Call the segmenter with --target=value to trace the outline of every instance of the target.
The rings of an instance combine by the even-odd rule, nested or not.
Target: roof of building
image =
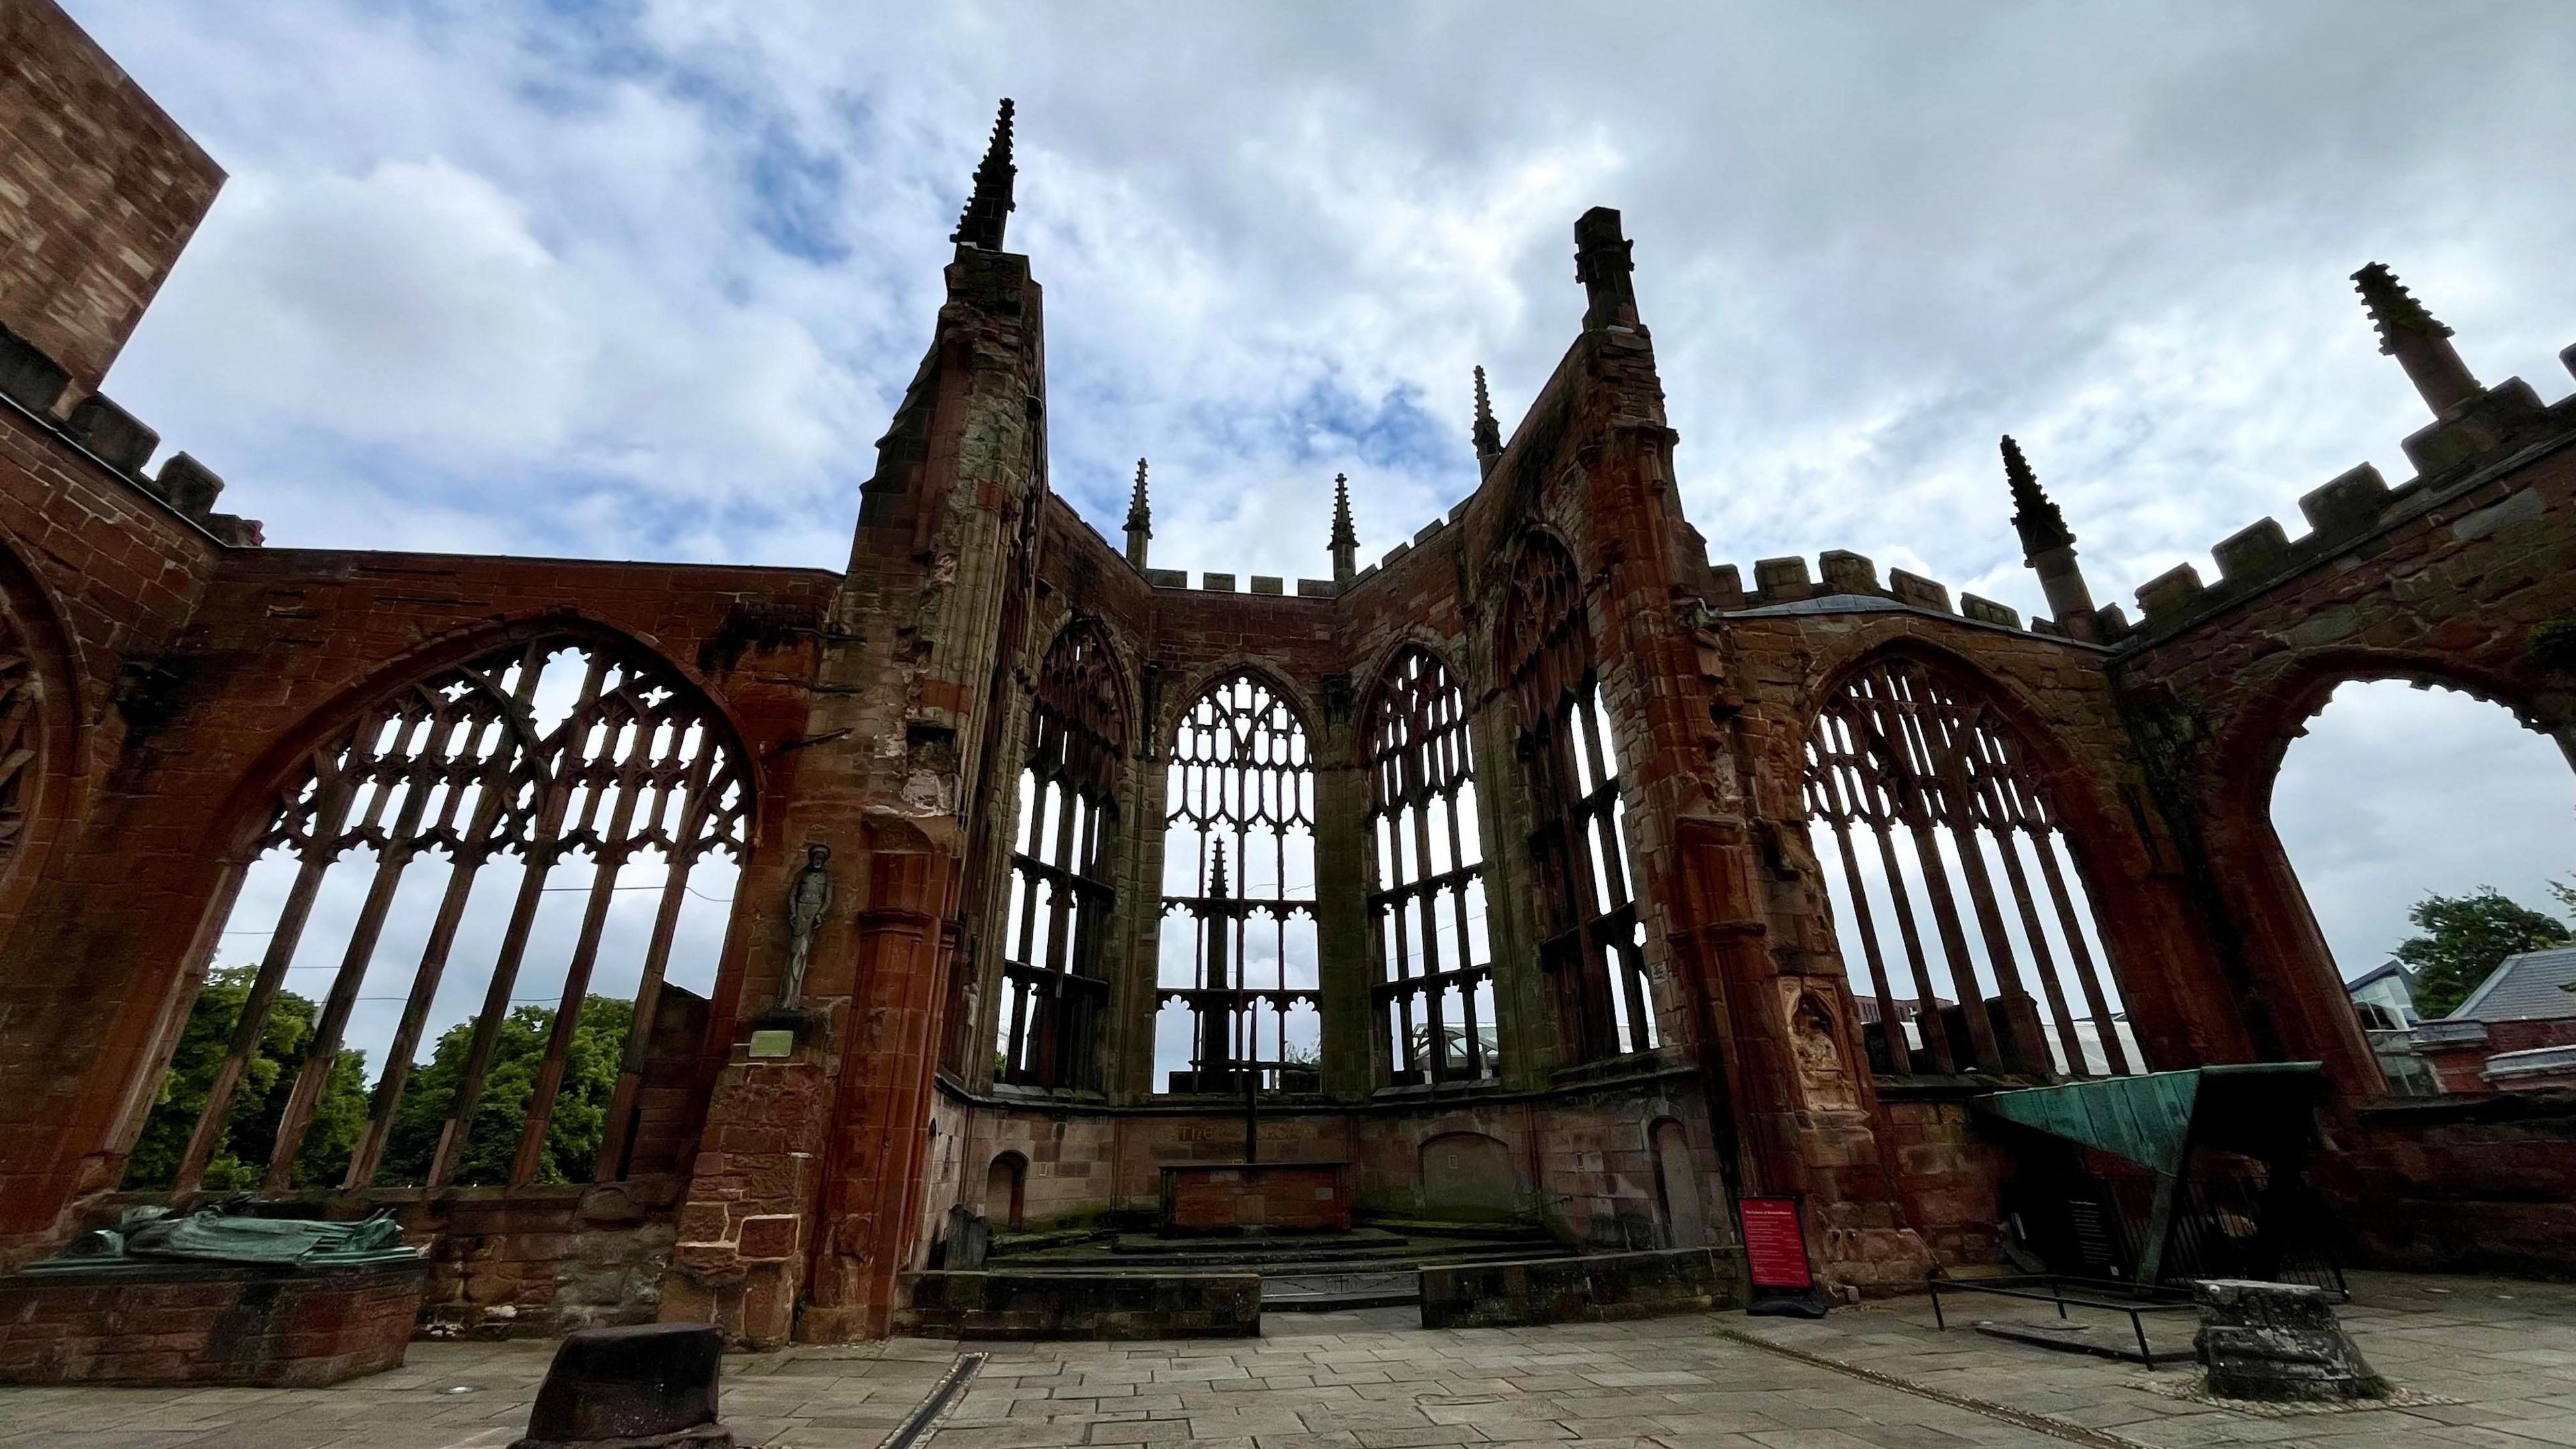
[[[2447,1019],[2455,1020],[2503,1021],[2576,1017],[2576,947],[2525,952],[2507,958]]]
[[[2411,993],[2415,983],[2414,975],[2403,963],[2393,958],[2361,976],[2346,982],[2348,992],[2355,993],[2383,979],[2393,976],[2403,981]]]

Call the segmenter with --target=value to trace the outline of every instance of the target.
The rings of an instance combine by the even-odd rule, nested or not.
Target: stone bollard
[[[515,1449],[735,1449],[734,1435],[717,1421],[722,1336],[714,1325],[670,1323],[580,1330],[568,1335],[558,1350],[533,1407],[527,1435],[512,1444]]]
[[[2387,1397],[2390,1386],[2370,1368],[2341,1326],[2333,1304],[2324,1289],[2310,1286],[2236,1280],[2204,1280],[2195,1285],[2201,1323],[2193,1344],[2205,1371],[2207,1392],[2217,1397],[2273,1402],[2315,1402]]]

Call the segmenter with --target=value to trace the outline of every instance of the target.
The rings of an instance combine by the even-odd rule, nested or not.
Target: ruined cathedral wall
[[[431,672],[519,640],[569,634],[656,659],[707,693],[753,763],[754,796],[787,792],[794,758],[775,753],[803,729],[814,631],[836,579],[803,571],[350,552],[220,549],[185,626],[121,658],[117,730],[94,731],[100,788],[73,847],[46,876],[35,908],[2,948],[12,1037],[0,1071],[39,1071],[48,1081],[8,1082],[7,1100],[37,1103],[8,1161],[37,1180],[8,1200],[33,1245],[61,1231],[60,1209],[75,1195],[114,1187],[199,983],[214,962],[246,843],[268,824],[277,789],[363,708]],[[708,1077],[709,1013],[702,1009],[685,1045],[660,1043],[638,1103],[645,1116],[637,1170],[683,1171]],[[730,1016],[735,970],[720,968],[714,1015]],[[757,833],[775,814],[754,811],[751,853],[775,848]],[[90,1064],[77,1078],[43,1065],[67,1059]],[[331,966],[310,941],[297,964]],[[127,557],[154,532],[131,526]]]
[[[2111,673],[2218,930],[2219,946],[2262,1056],[2325,1061],[2339,1091],[2314,1176],[2345,1221],[2350,1249],[2365,1262],[2440,1271],[2576,1271],[2567,1246],[2576,1217],[2576,1136],[2563,1101],[2545,1093],[2390,1101],[2340,981],[2357,964],[2333,959],[2270,819],[2271,793],[2285,749],[2343,681],[2394,678],[2461,691],[2503,707],[2576,759],[2576,400],[2540,409],[2518,382],[2507,382],[2406,440],[2419,475],[2392,488],[2364,466],[2301,499],[2309,531],[2294,538],[2268,518],[2216,546],[2221,577],[2207,586],[2181,569],[2143,589],[2139,644],[2114,662]]]

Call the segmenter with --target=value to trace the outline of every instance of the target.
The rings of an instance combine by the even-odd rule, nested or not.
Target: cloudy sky
[[[2112,598],[2267,512],[2297,528],[2296,497],[2361,459],[2406,477],[2398,440],[2426,416],[2353,302],[2348,273],[2384,259],[2449,323],[2479,374],[2568,391],[2555,351],[2576,338],[2576,28],[2551,4],[1983,5],[1093,5],[277,0],[65,0],[85,25],[230,170],[232,181],[109,383],[122,402],[231,480],[225,506],[267,519],[272,543],[837,565],[873,443],[926,341],[951,228],[998,95],[1019,102],[1019,207],[1010,235],[1047,289],[1055,486],[1113,532],[1136,457],[1154,459],[1158,563],[1293,575],[1325,572],[1326,482],[1349,472],[1366,557],[1400,540],[1470,488],[1468,369],[1486,364],[1507,429],[1579,324],[1570,223],[1593,203],[1623,208],[1670,398],[1689,510],[1721,562],[1846,547],[2030,609],[1993,448],[2015,432],[2074,523],[2097,593]],[[2576,785],[2553,749],[2490,710],[2397,687],[2340,701],[2290,757],[2282,825],[2350,971],[2378,961],[2418,895],[2490,882],[2538,903],[2543,879],[2576,871]]]

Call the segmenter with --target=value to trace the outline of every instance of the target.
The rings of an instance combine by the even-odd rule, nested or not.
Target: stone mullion
[[[449,1106],[425,1185],[432,1189],[443,1187],[465,1149],[491,1057],[504,1022],[547,879],[559,850],[559,836],[570,801],[576,757],[592,721],[608,660],[595,654],[589,661],[578,701],[556,733],[557,747],[540,746],[537,756],[546,769],[541,806],[525,852],[523,873],[482,1008],[476,1019],[455,1095]],[[532,671],[542,665],[533,660],[526,667]]]
[[[623,1176],[620,1166],[633,1136],[632,1114],[641,1086],[678,917],[686,898],[688,878],[706,843],[700,841],[708,810],[708,781],[715,751],[703,748],[690,763],[685,783],[683,820],[668,845],[666,876],[634,1003],[634,1012],[594,1171],[595,1180],[605,1182]]]
[[[313,824],[295,880],[272,932],[259,970],[242,1007],[226,1057],[210,1086],[208,1097],[174,1183],[175,1192],[195,1192],[226,1129],[230,1105],[256,1049],[301,938],[323,878],[338,856],[338,838],[355,793],[350,774],[325,758],[318,772],[322,782],[313,810]],[[381,716],[370,712],[357,735],[363,749],[369,727],[381,731]]]
[[[2125,1048],[2118,1038],[2116,1025],[2057,858],[2052,834],[2034,830],[2034,846],[2076,969],[2079,985],[2100,1034],[2108,1067],[2113,1075],[2126,1075],[2130,1069]]]
[[[1139,1102],[1153,1092],[1160,931],[1164,925],[1162,904],[1165,864],[1169,729],[1162,722],[1147,721],[1148,738],[1131,763],[1125,818],[1135,824],[1125,834],[1112,939],[1123,946],[1109,957],[1114,963],[1108,1009],[1110,1049],[1103,1064],[1103,1083],[1113,1100]]]
[[[1010,939],[1011,905],[1024,892],[1034,892],[1034,879],[1017,869],[1020,813],[1024,808],[1034,810],[1035,803],[1020,800],[1024,768],[1007,768],[989,797],[995,816],[984,824],[986,849],[999,852],[1004,865],[992,874],[993,886],[987,899],[975,907],[985,914],[972,965],[976,978],[971,1015],[958,1029],[964,1034],[958,1073],[968,1091],[989,1091],[997,1079],[995,1056],[1006,998],[1014,994],[1004,968],[1018,944]],[[1027,762],[1036,725],[1035,699],[1026,690],[1012,689],[1015,718],[1006,726],[996,760]],[[1025,905],[1023,919],[1034,921],[1035,902]],[[1046,787],[1044,779],[1032,777],[1041,798]]]
[[[1538,958],[1538,932],[1533,913],[1530,786],[1508,741],[1515,731],[1509,704],[1497,694],[1468,726],[1467,745],[1475,761],[1479,831],[1484,842],[1486,925],[1493,974],[1502,1083],[1516,1090],[1544,1087],[1557,1058],[1547,982]]]
[[[385,836],[369,888],[276,1131],[263,1189],[270,1193],[286,1191],[291,1184],[292,1167],[310,1125],[311,1117],[337,1058],[339,1045],[400,882],[417,851],[416,840],[439,763],[445,759],[464,720],[432,721],[436,743],[425,757],[409,746],[411,720],[405,717],[396,750],[411,757],[404,775],[404,798],[390,833]],[[371,826],[385,803],[385,782],[381,777],[369,810]]]
[[[533,1182],[585,998],[618,877],[629,855],[628,838],[638,794],[643,793],[642,770],[631,764],[616,775],[616,796],[608,831],[599,839],[590,895],[542,1062],[530,1097],[510,1181],[513,1187]],[[645,739],[638,739],[635,749],[644,749]],[[614,740],[617,730],[612,726],[609,739]]]
[[[505,809],[512,766],[525,758],[514,724],[506,721],[477,789],[474,813],[456,847],[443,897],[421,956],[377,1086],[368,1122],[342,1185],[350,1190],[370,1185],[378,1170],[423,1032],[477,876],[490,857],[490,838]]]

